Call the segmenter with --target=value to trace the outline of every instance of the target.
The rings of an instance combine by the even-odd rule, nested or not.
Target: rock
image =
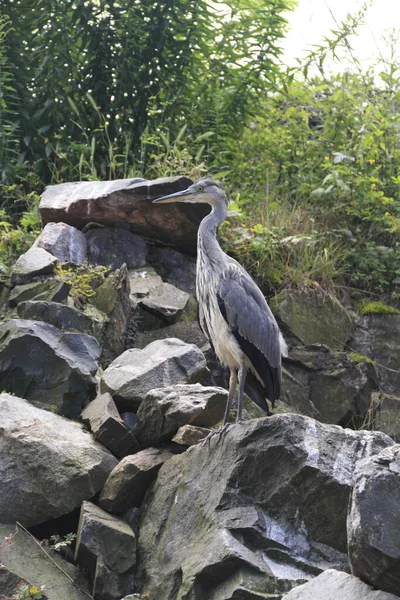
[[[112,513],[121,514],[133,507],[140,507],[148,487],[155,478],[159,470],[164,463],[172,458],[173,454],[166,450],[153,448],[149,448],[136,454],[123,458],[110,474],[104,486],[99,499],[99,505],[106,510]]]
[[[134,436],[129,430],[121,418],[110,394],[106,393],[98,396],[84,409],[81,415],[82,420],[91,430],[96,440],[109,449],[112,453],[121,458],[129,454],[133,454],[140,449]]]
[[[136,538],[134,533],[127,523],[116,517],[109,514],[90,502],[82,502],[75,553],[75,562],[87,569],[94,581],[93,590],[93,595],[96,600],[119,600],[122,596],[134,591],[136,556]]]
[[[57,223],[52,222],[46,224],[44,228],[34,243],[34,247],[38,247],[44,249],[55,257],[61,262],[66,262],[81,265],[86,261],[87,255],[87,242],[84,234],[76,228],[61,222]]]
[[[64,332],[46,323],[27,320],[12,319],[0,325],[0,391],[7,391],[29,400],[32,404],[71,418],[77,418],[83,408],[94,395],[96,382],[94,376],[98,368],[97,363],[101,350],[96,340],[92,337],[84,334]]]
[[[114,269],[120,268],[125,263],[129,269],[144,266],[146,262],[147,248],[146,242],[139,236],[134,234],[128,229],[121,227],[112,228],[106,227],[102,227],[89,230],[85,235],[88,247],[88,263],[95,265],[103,265],[108,266]]]
[[[172,338],[167,340],[155,341],[143,349],[129,349],[111,363],[109,367],[104,371],[101,382],[101,390],[110,392],[120,408],[126,412],[137,408],[150,390],[168,386],[179,383],[196,383],[205,372],[206,362],[203,353],[195,346],[191,344],[186,344],[180,340]]]
[[[196,445],[202,441],[211,433],[211,429],[190,425],[182,425],[172,439],[173,443],[174,442],[181,445],[188,446]]]
[[[96,291],[96,295],[91,298],[91,305],[106,315],[106,319],[101,336],[102,354],[101,358],[102,366],[108,366],[112,360],[121,354],[125,348],[125,340],[129,327],[131,315],[130,291],[126,265],[109,274],[102,285]]]
[[[153,265],[164,280],[182,290],[194,296],[196,292],[196,259],[171,248],[153,247],[150,250],[149,262]]]
[[[58,260],[45,250],[33,246],[25,253],[18,258],[11,270],[11,281],[13,285],[27,282],[31,279],[36,276],[53,273],[54,268]]]
[[[375,587],[390,593],[400,594],[400,445],[394,445],[371,457],[365,459],[357,463],[354,475],[354,488],[352,493],[351,504],[347,522],[349,555],[353,574],[361,578]]]
[[[375,396],[372,413],[372,425],[373,429],[381,431],[392,437],[392,439],[398,443],[400,442],[400,397],[387,394],[380,393],[373,395]]]
[[[175,204],[167,206],[152,204],[152,200],[161,196],[185,189],[192,183],[185,177],[172,177],[148,181],[140,179],[123,179],[111,181],[102,181],[65,183],[47,187],[41,198],[39,209],[44,224],[53,221],[61,221],[79,227],[92,223],[111,226],[128,225],[132,232],[161,243],[175,246],[194,252],[196,248],[198,225],[209,209],[201,205]]]
[[[162,278],[158,275],[154,269],[150,267],[147,267],[142,269],[130,270],[129,275],[130,289],[131,299],[136,303],[142,298],[148,296],[152,289],[163,284]]]
[[[177,338],[186,343],[196,344],[202,351],[206,351],[209,347],[209,343],[200,328],[197,322],[176,322],[178,323],[150,331],[146,331],[137,334],[134,345],[138,348],[143,348],[152,342],[157,340],[161,340],[169,338]]]
[[[50,551],[51,561],[45,553],[39,543],[21,529],[14,525],[0,525],[0,562],[18,578],[27,581],[32,586],[45,587],[43,598],[51,600],[87,600],[89,591],[88,582],[78,568],[63,560],[57,552]],[[3,585],[0,589],[0,594],[8,591]],[[2,542],[6,537],[10,543]],[[4,582],[0,574],[0,585]]]
[[[190,296],[185,292],[168,283],[163,283],[158,286],[151,289],[146,297],[142,299],[139,303],[145,310],[158,316],[165,322],[169,324],[176,322],[181,315],[187,304]]]
[[[373,360],[377,374],[380,389],[385,393],[391,395],[400,396],[400,379],[398,375],[400,368],[400,316],[394,315],[374,315],[362,317],[359,321],[354,335],[349,344],[356,352]]]
[[[201,427],[211,427],[217,424],[223,418],[228,395],[227,391],[221,388],[205,387],[198,383],[191,385],[177,385],[158,389],[154,389],[149,392],[141,404],[137,412],[137,422],[134,430],[135,436],[142,447],[146,447],[166,441],[171,439],[181,426],[189,424]]]
[[[67,299],[71,287],[66,282],[61,282],[55,279],[46,279],[48,280],[24,284],[15,286],[10,295],[8,301],[10,306],[13,307],[17,306],[21,302],[31,300],[40,300],[47,301],[62,302]]]
[[[41,321],[48,323],[64,331],[76,331],[93,335],[97,340],[101,339],[101,324],[93,320],[77,309],[57,302],[33,301],[26,301],[19,303],[17,309],[18,316],[22,319]]]
[[[296,341],[302,345],[323,344],[334,350],[343,350],[355,326],[355,316],[344,308],[337,299],[325,293],[307,292],[300,290],[284,290],[269,300],[270,306],[278,321],[284,334],[292,341]]]
[[[26,528],[69,513],[80,505],[82,500],[92,498],[102,487],[108,475],[118,462],[106,449],[95,441],[91,435],[83,430],[81,425],[63,418],[50,412],[36,408],[23,399],[2,392],[0,396],[0,522],[7,523],[21,522]]]
[[[338,424],[355,428],[362,426],[372,402],[372,393],[376,388],[376,379],[373,365],[363,360],[354,359],[349,355],[343,352],[333,352],[323,346],[309,346],[301,348],[292,348],[289,358],[284,361],[285,368],[282,400],[288,404],[290,408],[324,422]]]
[[[307,417],[286,414],[230,426],[222,435],[212,436],[206,444],[191,447],[188,451],[172,458],[161,468],[154,486],[148,492],[142,511],[139,542],[139,570],[143,596],[173,600],[177,598],[225,598],[214,594],[215,590],[239,570],[243,570],[249,582],[251,574],[260,575],[255,589],[250,587],[249,592],[280,595],[330,567],[344,569],[347,564],[346,520],[353,470],[357,460],[379,452],[393,442],[388,436],[375,432],[345,430],[337,426],[325,425]]]
[[[381,591],[376,591],[357,578],[344,572],[328,569],[317,577],[305,584],[292,589],[289,593],[283,596],[282,600],[337,600],[340,598],[342,600],[398,600],[398,597]]]
[[[27,585],[32,586],[27,581],[18,576],[3,565],[0,565],[0,600],[12,600],[11,595],[14,598],[18,597],[17,593],[21,591],[22,587]],[[0,543],[4,540],[0,539]],[[1,525],[0,530],[1,532]]]

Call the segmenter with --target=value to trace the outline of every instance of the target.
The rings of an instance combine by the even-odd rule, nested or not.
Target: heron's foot
[[[210,442],[211,438],[215,436],[216,435],[221,435],[227,431],[229,427],[233,425],[233,423],[227,423],[223,424],[222,428],[214,429],[204,438],[200,445],[205,445],[205,444]]]

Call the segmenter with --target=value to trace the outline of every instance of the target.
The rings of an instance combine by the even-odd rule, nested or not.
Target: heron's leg
[[[229,389],[229,393],[225,411],[223,423],[223,428],[228,422],[230,413],[235,395],[238,378],[237,377],[237,370],[231,370],[230,372]]]
[[[244,389],[247,371],[247,369],[242,365],[239,370],[239,372],[238,377],[239,381],[238,402],[236,422],[241,422],[242,420],[243,397],[244,393]]]

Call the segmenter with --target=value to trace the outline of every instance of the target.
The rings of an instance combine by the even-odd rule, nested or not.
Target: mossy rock
[[[370,303],[363,304],[360,308],[360,314],[364,316],[367,315],[400,315],[400,310],[393,307],[380,302],[368,302]]]

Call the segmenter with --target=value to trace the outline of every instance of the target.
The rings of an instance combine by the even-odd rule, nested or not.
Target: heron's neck
[[[227,207],[224,201],[212,206],[211,212],[202,221],[199,227],[198,234],[198,247],[199,253],[205,255],[211,263],[217,263],[220,256],[223,252],[217,240],[217,231],[218,227],[225,219],[227,215]]]

